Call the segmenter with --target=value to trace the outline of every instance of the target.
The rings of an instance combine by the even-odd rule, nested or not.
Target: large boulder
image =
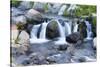
[[[27,32],[26,31],[22,31],[19,35],[18,39],[19,39],[18,43],[22,45],[28,45],[29,43],[29,36]]]
[[[76,33],[73,33],[66,37],[66,41],[69,43],[77,43],[80,39],[81,41],[81,37],[79,32],[74,32]]]
[[[42,22],[43,17],[40,12],[37,11],[33,9],[30,9],[30,11],[29,9],[25,15],[29,23],[34,24],[38,24]]]
[[[58,23],[56,21],[52,21],[47,25],[46,32],[46,36],[48,39],[52,39],[60,36],[58,28]]]

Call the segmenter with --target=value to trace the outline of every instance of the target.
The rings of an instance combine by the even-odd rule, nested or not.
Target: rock
[[[11,16],[13,17],[21,15],[25,14],[24,13],[24,12],[15,7],[11,7]]]
[[[69,43],[77,43],[81,38],[80,33],[78,32],[74,32],[76,33],[73,33],[66,37],[66,41]]]
[[[30,21],[30,23],[35,24],[37,21],[37,24],[42,22],[43,17],[42,17],[41,13],[33,9],[30,9],[30,11],[29,9],[25,15],[26,16],[28,21]]]
[[[40,12],[44,12],[45,11],[45,7],[46,3],[35,2],[33,6],[33,10],[34,9]]]
[[[80,22],[78,26],[78,30],[80,33],[82,38],[86,38],[87,36],[87,27],[85,23],[86,22]]]
[[[46,58],[46,60],[50,63],[48,64],[57,63],[59,64],[64,63],[69,63],[70,61],[71,55],[68,53],[64,53],[58,54],[60,53],[56,54],[55,54]]]
[[[13,17],[12,18],[12,23],[17,24],[22,24],[23,25],[27,23],[26,17],[22,15],[21,16]]]
[[[19,36],[18,39],[19,39],[18,43],[24,45],[28,45],[29,41],[29,36],[27,32],[23,31],[22,31]]]
[[[63,51],[67,50],[67,49],[69,46],[65,44],[66,45],[59,45],[59,47],[57,49],[61,51]]]
[[[15,62],[16,63],[20,65],[21,64],[26,60],[27,56],[23,55],[22,55],[18,57],[17,58]]]
[[[15,44],[15,41],[17,38],[19,30],[18,32],[16,25],[12,25],[11,28],[12,32],[11,30],[11,41],[12,45]]]
[[[47,25],[46,32],[46,36],[48,39],[52,39],[60,36],[58,28],[58,25],[56,21],[52,21]]]
[[[29,9],[32,8],[33,4],[32,2],[27,1],[23,1],[23,3],[22,1],[18,7],[19,9],[24,11]]]

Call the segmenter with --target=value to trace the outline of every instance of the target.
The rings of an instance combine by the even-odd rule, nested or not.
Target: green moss
[[[75,15],[78,16],[88,16],[92,14],[92,13],[96,13],[96,6],[88,5],[78,5],[76,6],[80,7],[75,10]]]
[[[68,15],[67,9],[66,9],[63,14],[63,16],[67,17]]]
[[[48,10],[48,4],[47,2],[44,6],[44,9],[46,13]]]
[[[11,0],[11,6],[17,7],[22,1],[16,0]]]

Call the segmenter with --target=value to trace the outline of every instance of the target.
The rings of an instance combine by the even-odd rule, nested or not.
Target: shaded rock
[[[81,38],[80,33],[78,32],[74,32],[76,33],[73,33],[66,37],[66,41],[70,43],[77,43]]]
[[[66,45],[59,45],[58,50],[64,51],[67,50],[67,49],[69,46],[65,44]]]
[[[52,39],[60,36],[58,28],[58,25],[56,21],[52,21],[47,25],[46,32],[46,36],[48,39]]]
[[[80,22],[78,26],[78,30],[80,33],[82,38],[86,38],[87,36],[87,27],[85,23],[86,22]]]
[[[24,11],[29,9],[32,8],[33,4],[32,2],[27,1],[23,1],[23,3],[22,1],[18,7],[19,9]]]
[[[28,22],[33,24],[37,24],[41,23],[43,18],[41,14],[37,11],[33,9],[32,9],[28,10],[28,11],[25,15],[27,18]]]

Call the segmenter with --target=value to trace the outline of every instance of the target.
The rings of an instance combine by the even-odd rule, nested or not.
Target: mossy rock
[[[60,36],[58,27],[58,23],[56,21],[52,21],[47,25],[46,32],[46,36],[48,39],[52,39]]]

